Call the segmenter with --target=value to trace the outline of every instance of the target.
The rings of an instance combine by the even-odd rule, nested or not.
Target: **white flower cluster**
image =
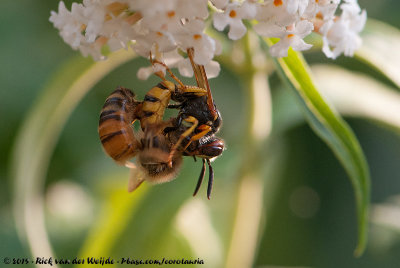
[[[334,0],[230,0],[83,0],[82,4],[73,3],[70,12],[65,6],[64,1],[59,3],[58,13],[52,10],[50,20],[59,31],[64,40],[74,49],[79,49],[84,56],[90,55],[96,60],[104,59],[102,48],[106,44],[112,52],[132,45],[138,54],[148,58],[150,52],[157,56],[161,55],[168,66],[178,68],[182,75],[192,75],[189,61],[180,55],[179,50],[185,51],[189,48],[194,48],[194,61],[198,64],[205,65],[207,72],[211,77],[219,73],[219,64],[211,59],[221,51],[220,44],[204,32],[207,20],[212,20],[214,27],[221,32],[229,25],[228,37],[233,40],[239,39],[245,35],[247,28],[243,23],[243,19],[254,21],[254,29],[259,35],[267,37],[277,37],[281,40],[270,48],[271,56],[286,57],[289,46],[298,51],[309,49],[312,45],[304,42],[303,38],[314,30],[322,35],[324,43],[323,51],[329,58],[335,58],[342,53],[351,56],[361,43],[359,32],[363,29],[366,19],[366,12],[361,10],[356,0]],[[139,75],[144,79],[153,71],[149,68],[140,70]],[[340,16],[335,15],[339,5],[342,12]]]

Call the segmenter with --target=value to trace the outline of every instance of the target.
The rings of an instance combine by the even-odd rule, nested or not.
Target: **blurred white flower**
[[[281,31],[277,31],[273,37],[279,37],[280,41],[272,46],[270,50],[271,55],[275,57],[286,57],[288,54],[288,50],[290,46],[296,51],[300,51],[307,50],[313,46],[304,42],[303,38],[309,34],[310,34],[313,29],[313,24],[308,21],[303,20],[295,24],[290,27],[290,30]]]
[[[272,37],[271,33],[276,33],[277,27],[282,28],[291,25],[296,22],[300,17],[296,14],[290,14],[287,9],[286,3],[281,0],[270,0],[266,1],[264,5],[260,5],[257,11],[256,18],[258,22],[253,28],[259,35],[267,37]]]
[[[211,61],[204,65],[204,67],[208,78],[213,78],[218,76],[220,71],[220,66],[218,62],[216,61]],[[192,77],[193,75],[193,70],[189,59],[185,59],[181,61],[180,61],[178,65],[178,69],[181,75],[187,77]]]
[[[165,66],[161,64],[156,63],[148,67],[144,67],[140,68],[137,74],[138,78],[142,80],[146,80],[151,74],[161,72],[165,77],[166,70]]]
[[[205,25],[203,20],[195,19],[188,22],[184,25],[182,34],[177,35],[176,38],[179,44],[179,47],[185,51],[189,48],[194,48],[194,60],[197,64],[204,65],[211,61],[215,54],[216,50],[216,42],[211,37],[204,33],[204,29]]]
[[[223,9],[228,4],[229,0],[211,0],[212,4],[217,8],[219,9]]]
[[[250,19],[254,18],[257,10],[256,4],[251,2],[245,2],[241,5],[238,3],[231,3],[227,5],[223,13],[215,12],[213,18],[213,24],[216,29],[220,31],[224,30],[224,28],[229,24],[230,28],[228,35],[230,39],[235,40],[242,38],[246,32],[247,29],[241,20],[246,19]]]
[[[342,53],[346,56],[353,56],[355,50],[361,46],[362,42],[359,34],[365,25],[367,16],[365,10],[362,12],[355,0],[346,0],[344,4],[341,5],[342,12],[341,16],[336,19],[333,19],[327,22],[321,27],[320,31],[323,36],[323,51],[328,58],[336,59]]]
[[[303,14],[307,7],[309,3],[309,0],[287,0],[287,2],[286,7],[289,14],[292,14],[297,13],[301,16]]]
[[[175,49],[176,45],[175,41],[173,37],[170,33],[166,32],[149,32],[145,34],[138,35],[136,39],[136,43],[133,47],[136,52],[140,55],[144,57],[148,57],[151,51],[155,55],[155,50],[154,45],[157,44],[157,50],[160,52],[167,52]]]
[[[340,0],[310,0],[308,5],[305,11],[302,16],[305,19],[311,20],[315,18],[316,16],[326,21],[326,20],[333,19],[335,13],[340,2]]]
[[[54,26],[60,30],[60,34],[64,41],[68,44],[74,49],[78,49],[81,43],[85,43],[85,39],[82,33],[85,29],[85,25],[87,25],[88,21],[83,14],[85,9],[83,5],[75,3],[72,3],[71,11],[68,11],[65,6],[64,2],[61,1],[59,4],[59,13],[51,12],[51,16],[49,20],[53,22]]]

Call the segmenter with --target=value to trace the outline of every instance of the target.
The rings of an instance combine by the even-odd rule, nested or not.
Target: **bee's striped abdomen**
[[[106,100],[104,105],[101,111],[98,130],[101,142],[106,153],[118,163],[123,164],[128,160],[137,154],[139,144],[136,138],[135,138],[131,124],[135,117],[135,110],[139,102],[136,102],[134,93],[128,89],[119,86]]]
[[[168,105],[171,98],[171,94],[175,91],[175,85],[171,82],[167,81],[163,81],[156,86],[151,89],[145,96],[141,110],[141,121],[140,119],[142,129],[144,129],[149,125],[158,123],[162,121],[165,110]]]

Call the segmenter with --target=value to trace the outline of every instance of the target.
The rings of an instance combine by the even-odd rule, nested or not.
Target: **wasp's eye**
[[[217,117],[213,122],[213,128],[216,130],[214,131],[218,131],[222,124],[222,118],[220,113],[219,110],[216,109],[217,113]]]

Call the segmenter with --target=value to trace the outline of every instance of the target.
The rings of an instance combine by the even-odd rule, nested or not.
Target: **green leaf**
[[[396,52],[400,46],[400,31],[396,28],[382,22],[370,19],[369,18],[365,28],[362,33],[363,45],[356,51],[355,56],[372,67],[380,72],[394,83],[398,87],[400,87],[400,77],[397,72],[400,68],[400,54]]]
[[[331,149],[344,167],[350,178],[354,189],[358,216],[358,244],[355,251],[355,255],[359,256],[364,252],[367,241],[368,219],[368,211],[370,199],[370,179],[367,164],[361,148],[353,132],[343,120],[325,101],[319,93],[312,79],[309,68],[301,54],[289,49],[288,57],[275,59],[276,65],[281,78],[288,84],[295,94],[310,125],[315,132]],[[264,40],[270,46],[274,44],[274,40],[269,39]]]
[[[393,88],[386,85],[374,79],[367,75],[350,71],[333,65],[319,65],[312,66],[312,70],[318,84],[322,93],[328,97],[341,114],[356,117],[363,117],[372,120],[385,126],[399,133],[400,131],[400,118],[392,115],[400,114],[400,93]]]
[[[112,179],[105,180],[112,183],[108,183],[103,187],[104,199],[100,215],[96,220],[96,224],[91,229],[81,250],[80,257],[84,259],[88,256],[98,258],[105,256],[110,256],[110,252],[124,232],[128,227],[129,220],[134,214],[142,203],[148,191],[148,186],[144,185],[138,189],[132,194],[127,193],[126,181],[124,181],[124,185],[119,185],[113,177]],[[82,267],[92,266],[86,262]]]

